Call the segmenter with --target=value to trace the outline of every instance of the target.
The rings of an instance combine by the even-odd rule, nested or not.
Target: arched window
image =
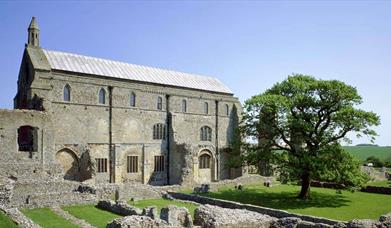
[[[202,169],[210,169],[211,158],[210,155],[206,154],[202,154],[199,158],[199,168]]]
[[[107,103],[105,102],[106,98],[106,93],[104,89],[102,87],[99,92],[99,104],[103,104]]]
[[[67,84],[66,84],[63,91],[63,100],[69,102],[71,98],[71,87]]]
[[[162,103],[162,97],[159,96],[157,100],[157,108],[158,110],[162,110],[162,105],[163,101]]]
[[[182,112],[185,112],[183,113],[187,112],[187,101],[186,100],[182,100]]]
[[[225,104],[225,111],[227,116],[229,116],[229,105],[227,104]]]
[[[200,133],[200,140],[203,141],[213,141],[211,140],[212,138],[212,130],[211,128],[207,126],[203,126],[202,128],[201,126]]]
[[[209,110],[208,109],[208,102],[205,102],[204,105],[204,113],[207,114],[208,114]]]
[[[160,123],[153,125],[153,139],[156,140],[162,139],[166,139],[166,128],[164,124]]]
[[[136,94],[133,92],[131,92],[130,97],[130,106],[135,107],[136,105]]]

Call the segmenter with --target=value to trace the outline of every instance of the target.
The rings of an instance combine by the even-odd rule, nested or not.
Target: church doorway
[[[72,180],[79,181],[80,179],[79,167],[79,163],[78,159],[76,155],[72,150],[68,149],[64,148],[66,149],[63,149],[58,152],[57,153],[55,157],[57,162],[61,165],[64,171],[65,175],[64,174],[64,179],[68,180]]]
[[[199,156],[199,175],[198,179],[200,183],[205,184],[203,183],[208,183],[212,182],[214,175],[214,165],[213,158],[209,150],[202,150]]]

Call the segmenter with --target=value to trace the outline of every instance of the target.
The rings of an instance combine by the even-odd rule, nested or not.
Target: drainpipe
[[[219,104],[218,100],[215,100],[215,104],[216,108],[215,113],[215,132],[215,140],[216,158],[216,180],[219,180],[220,174],[220,168],[219,159],[220,161],[219,152],[219,146],[218,142],[219,136],[219,126],[218,121],[219,123],[219,116],[218,118],[219,112]]]
[[[112,95],[113,87],[111,86],[108,87],[109,95],[109,163],[110,179],[110,183],[115,183],[115,153],[113,149],[112,136]]]
[[[166,133],[167,159],[167,166],[166,164],[167,172],[167,183],[169,186],[170,182],[170,136],[171,122],[170,107],[169,98],[170,100],[170,95],[166,95]]]

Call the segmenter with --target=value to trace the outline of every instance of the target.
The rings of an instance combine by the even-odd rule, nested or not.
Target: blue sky
[[[206,1],[106,2],[37,2],[1,2],[0,4],[0,19],[2,28],[0,35],[0,108],[12,108],[19,68],[25,43],[27,39],[27,27],[32,16],[36,16],[41,30],[41,46],[48,49],[71,52],[123,61],[138,64],[218,77],[223,82],[231,88],[241,101],[261,92],[287,77],[290,73],[301,73],[308,74],[324,79],[338,79],[357,87],[365,102],[359,107],[377,112],[381,116],[382,126],[375,128],[379,134],[376,144],[391,146],[391,2],[383,1],[273,1],[248,2],[222,1],[210,2]],[[366,138],[354,139],[354,143],[362,143],[369,142]]]

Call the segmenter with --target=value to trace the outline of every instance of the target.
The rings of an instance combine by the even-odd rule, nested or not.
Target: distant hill
[[[378,147],[378,145],[374,144],[358,144],[355,146],[374,146]]]
[[[371,156],[375,156],[383,160],[388,157],[391,157],[391,147],[387,146],[386,147],[374,145],[370,146],[366,145],[364,146],[360,146],[356,145],[358,146],[344,146],[343,148],[357,158],[362,161],[365,161],[367,157]]]

